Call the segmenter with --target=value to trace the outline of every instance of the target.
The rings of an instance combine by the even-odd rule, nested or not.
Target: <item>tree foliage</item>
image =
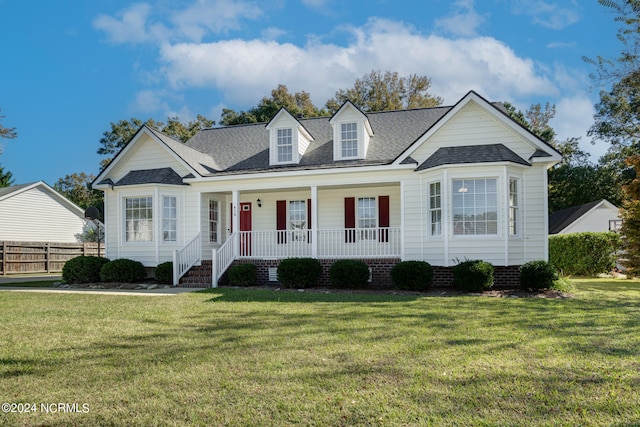
[[[8,187],[12,185],[13,185],[12,173],[9,171],[5,171],[3,167],[0,164],[0,188]]]
[[[623,188],[626,198],[620,210],[620,215],[622,219],[621,233],[623,236],[623,246],[626,252],[624,264],[627,268],[628,274],[636,277],[640,275],[640,155],[635,155],[628,158],[627,163],[635,170],[635,177]]]
[[[326,107],[330,113],[334,113],[348,100],[365,112],[384,111],[436,107],[442,104],[443,98],[430,94],[431,79],[425,76],[419,76],[413,73],[407,77],[400,77],[397,72],[387,71],[383,74],[380,70],[374,70],[358,79],[351,89],[341,89],[337,91],[334,97],[327,101]]]
[[[312,117],[327,115],[326,111],[318,109],[312,102],[309,93],[303,91],[291,94],[285,85],[280,84],[277,88],[271,91],[271,98],[263,97],[260,101],[257,106],[245,111],[237,111],[230,109],[224,109],[219,123],[226,126],[232,125],[267,122],[273,118],[281,108],[286,108],[288,112],[295,116]]]
[[[4,127],[0,122],[0,138],[9,139],[13,139],[17,137],[17,132],[15,129],[15,127],[9,128]],[[2,119],[6,117],[0,114],[0,119]]]
[[[96,207],[102,214],[103,210],[103,192],[93,189],[91,183],[96,177],[82,172],[71,174],[59,179],[54,185],[54,189],[74,203],[84,209],[90,206]]]
[[[108,156],[101,161],[101,168],[104,168],[111,160],[112,156],[116,154],[131,140],[142,125],[155,129],[184,143],[197,133],[201,129],[212,127],[215,122],[199,114],[195,120],[187,122],[183,122],[177,117],[173,117],[167,118],[167,122],[157,122],[153,119],[149,119],[144,122],[136,118],[132,118],[128,120],[122,120],[110,123],[111,129],[103,133],[103,137],[99,141],[101,146],[97,151],[98,154]]]

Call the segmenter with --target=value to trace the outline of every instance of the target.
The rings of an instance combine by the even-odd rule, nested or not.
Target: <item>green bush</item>
[[[120,282],[131,283],[143,280],[146,278],[146,272],[141,262],[123,258],[114,260],[107,263],[101,268],[100,275],[103,282]]]
[[[173,263],[169,261],[160,264],[155,268],[154,275],[155,280],[160,284],[164,284],[173,285]]]
[[[433,269],[430,264],[424,261],[403,261],[395,264],[391,270],[391,276],[393,285],[397,288],[402,290],[417,291],[426,291],[431,287],[433,276]]]
[[[92,256],[78,256],[67,261],[64,265],[62,271],[62,276],[65,282],[70,283],[92,283],[100,281],[100,273],[102,266],[109,262],[107,258]]]
[[[479,292],[492,287],[494,282],[494,269],[493,265],[487,262],[479,260],[469,260],[460,263],[453,267],[454,284],[459,289],[468,292]]]
[[[549,236],[549,262],[561,271],[563,275],[595,276],[600,273],[606,273],[612,270],[616,264],[617,255],[621,248],[621,237],[615,232],[582,232],[562,235]]]
[[[256,265],[249,263],[244,264],[238,264],[231,267],[228,272],[228,277],[230,285],[235,286],[251,286],[257,284],[257,269]]]
[[[347,289],[359,289],[367,287],[369,278],[369,268],[367,264],[361,261],[343,259],[345,260],[338,260],[332,264],[329,271],[330,280],[332,287]]]
[[[524,264],[520,266],[520,284],[522,288],[534,290],[543,289],[549,289],[553,288],[554,283],[558,278],[558,274],[556,268],[548,262],[543,260],[536,260]]]
[[[322,267],[320,263],[317,259],[309,258],[289,258],[281,261],[277,269],[277,277],[284,287],[291,288],[307,288],[315,286],[322,272]]]

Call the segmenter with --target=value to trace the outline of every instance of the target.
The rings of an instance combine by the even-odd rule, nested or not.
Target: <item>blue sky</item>
[[[588,77],[594,68],[580,59],[583,55],[614,57],[620,48],[614,15],[595,0],[258,0],[165,0],[133,2],[114,0],[0,1],[0,35],[3,42],[0,70],[0,113],[4,127],[16,127],[19,138],[1,142],[0,165],[12,173],[16,184],[42,180],[52,185],[65,175],[80,172],[97,175],[101,158],[96,154],[101,136],[117,120],[133,118],[163,120],[172,115],[188,121],[201,114],[218,121],[223,107],[246,111],[282,83],[292,92],[308,91],[317,106],[321,106],[339,90],[352,87],[356,79],[373,70],[396,71],[402,76],[425,75],[432,79],[432,93],[442,97],[449,106],[473,89],[491,101],[508,101],[525,111],[532,103],[555,103],[558,112],[552,124],[561,138],[582,136],[582,146],[590,151],[594,160],[607,149],[602,143],[592,146],[585,134],[591,124],[599,90]]]

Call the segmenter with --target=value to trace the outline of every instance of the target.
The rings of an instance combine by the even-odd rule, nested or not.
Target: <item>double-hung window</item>
[[[434,182],[429,185],[429,206],[430,228],[430,236],[442,236],[442,207],[441,184],[440,182]]]
[[[152,197],[127,197],[125,200],[125,238],[126,242],[151,242],[153,239],[153,204]]]
[[[359,231],[360,240],[376,240],[376,235],[377,214],[376,205],[376,197],[361,197],[357,199],[357,227]]]
[[[163,196],[163,212],[162,225],[163,241],[168,242],[175,242],[177,239],[177,204],[175,196]]]
[[[288,128],[284,129],[277,129],[277,159],[278,163],[284,163],[293,161],[293,151],[292,128]]]
[[[220,225],[220,220],[219,201],[211,199],[209,202],[209,242],[214,243],[219,243]]]
[[[453,235],[497,235],[498,230],[497,211],[497,179],[459,179],[452,182],[452,197]]]
[[[510,178],[509,181],[509,236],[516,236],[520,233],[518,220],[519,208],[518,185],[518,180],[514,178]]]
[[[289,229],[292,230],[292,239],[295,241],[305,241],[307,235],[306,231],[307,227],[307,217],[306,200],[291,200],[289,203]]]
[[[341,148],[342,158],[350,158],[358,156],[358,142],[357,123],[341,123]]]

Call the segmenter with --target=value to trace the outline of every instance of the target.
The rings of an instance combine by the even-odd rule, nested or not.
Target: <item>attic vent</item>
[[[278,281],[277,276],[277,268],[273,267],[269,268],[268,269],[268,280],[271,282],[276,282]]]

